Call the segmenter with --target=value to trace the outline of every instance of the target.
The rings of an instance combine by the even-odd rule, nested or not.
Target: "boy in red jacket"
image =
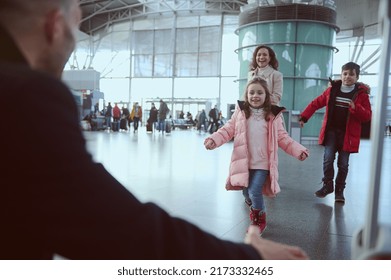
[[[325,146],[323,165],[323,184],[322,188],[315,192],[316,196],[322,198],[326,196],[334,191],[334,163],[336,152],[338,152],[338,158],[337,162],[338,170],[335,182],[335,201],[344,203],[345,200],[343,192],[346,184],[346,178],[348,173],[349,157],[351,153],[357,153],[359,149],[361,129],[361,123],[370,121],[372,112],[369,97],[369,86],[358,82],[360,71],[360,66],[353,62],[349,62],[342,66],[341,80],[331,81],[331,86],[327,88],[324,92],[310,103],[301,114],[300,121],[301,128],[306,123],[317,110],[326,106],[326,110],[324,116],[318,142],[321,145]]]

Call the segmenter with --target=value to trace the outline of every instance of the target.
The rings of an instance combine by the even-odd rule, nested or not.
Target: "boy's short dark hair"
[[[349,62],[345,64],[342,67],[342,71],[349,70],[353,71],[354,69],[355,71],[358,79],[360,72],[360,65],[357,64],[353,62]]]

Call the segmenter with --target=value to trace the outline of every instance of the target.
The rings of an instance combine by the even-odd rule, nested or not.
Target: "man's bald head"
[[[0,0],[0,23],[4,26],[10,26],[11,24],[14,26],[26,26],[27,23],[32,23],[52,10],[59,9],[66,13],[70,10],[73,0],[28,0],[30,1],[22,0]]]
[[[78,28],[81,17],[81,13],[78,0],[0,0],[0,25],[4,27],[12,37],[32,68],[60,77],[64,66],[75,46],[75,33]]]

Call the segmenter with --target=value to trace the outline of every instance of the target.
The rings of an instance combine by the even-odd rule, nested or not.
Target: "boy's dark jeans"
[[[325,147],[324,154],[323,169],[324,175],[323,182],[333,181],[334,177],[334,162],[336,153],[338,150],[338,158],[337,163],[338,171],[336,179],[335,184],[336,189],[344,188],[346,184],[346,178],[348,173],[349,159],[350,153],[342,150],[344,140],[345,132],[340,130],[331,129],[326,132],[325,139]]]

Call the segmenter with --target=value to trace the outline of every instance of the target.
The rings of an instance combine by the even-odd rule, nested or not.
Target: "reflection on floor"
[[[117,132],[85,132],[87,147],[96,161],[102,162],[114,176],[142,201],[153,201],[174,216],[183,218],[197,225],[201,228],[221,238],[236,241],[242,241],[249,223],[248,214],[241,192],[226,191],[224,187],[232,149],[232,141],[213,151],[206,151],[202,143],[208,134],[198,132],[194,130],[175,130],[170,134],[154,133],[148,134],[142,126],[137,133],[121,131]],[[369,181],[371,142],[365,139],[361,144],[360,153],[351,155],[347,186],[345,193],[346,201],[344,205],[334,203],[334,194],[323,199],[315,198],[314,192],[321,187],[323,148],[317,145],[306,146],[310,149],[311,156],[305,161],[301,162],[287,155],[280,150],[280,180],[281,192],[275,199],[266,199],[268,226],[263,237],[274,240],[300,246],[307,251],[311,259],[325,259],[342,260],[351,258],[351,244],[356,231],[362,228],[366,217],[368,186]],[[391,137],[385,137],[379,218],[382,223],[391,224],[391,192],[390,188],[391,150]]]

